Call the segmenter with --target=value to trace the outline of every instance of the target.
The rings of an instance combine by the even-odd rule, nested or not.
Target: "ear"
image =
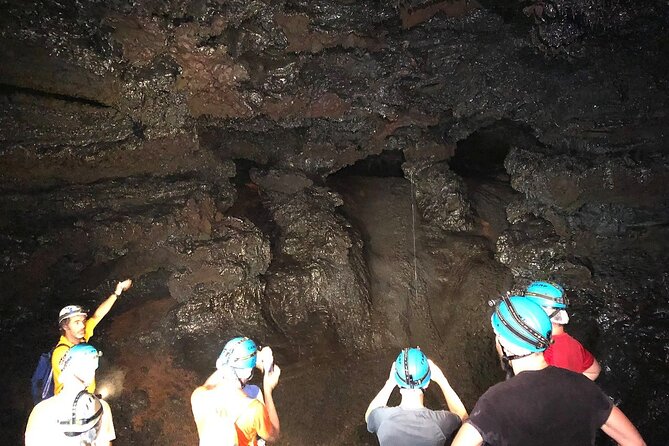
[[[217,369],[216,374],[220,379],[236,379],[236,376],[234,371],[232,367],[225,365]]]

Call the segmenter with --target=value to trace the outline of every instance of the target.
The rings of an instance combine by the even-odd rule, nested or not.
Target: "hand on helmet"
[[[428,364],[430,368],[431,374],[431,380],[435,382],[440,385],[444,384],[448,385],[448,381],[441,369],[435,364],[432,360],[428,359]]]
[[[127,279],[118,283],[116,286],[114,294],[118,296],[120,296],[122,292],[127,291],[132,285],[132,281],[131,279]]]
[[[396,382],[394,376],[396,372],[395,371],[395,363],[394,361],[391,365],[391,366],[388,378],[387,383],[391,383],[396,386]]]

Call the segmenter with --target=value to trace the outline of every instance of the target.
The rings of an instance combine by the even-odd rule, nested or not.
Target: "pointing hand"
[[[131,279],[127,279],[118,283],[116,286],[114,294],[118,296],[124,291],[127,291],[132,285],[132,281]]]

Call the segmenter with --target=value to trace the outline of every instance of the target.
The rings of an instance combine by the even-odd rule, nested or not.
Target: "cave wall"
[[[38,334],[51,330],[50,313],[74,299],[93,306],[120,276],[138,277],[137,302],[151,304],[169,296],[154,325],[145,327],[138,338],[143,349],[167,348],[183,368],[216,346],[207,335],[243,331],[260,338],[279,337],[289,347],[294,335],[315,346],[322,340],[304,326],[323,325],[327,339],[360,350],[378,348],[374,325],[363,236],[341,213],[342,199],[322,181],[354,162],[388,151],[403,152],[405,176],[415,184],[418,210],[437,240],[481,230],[491,241],[488,254],[511,273],[515,290],[538,276],[560,280],[573,296],[574,328],[605,366],[602,384],[652,439],[666,438],[666,428],[655,424],[666,414],[667,312],[667,149],[667,4],[650,0],[636,1],[357,1],[74,0],[70,2],[2,0],[0,22],[0,272],[2,331],[12,337],[29,330],[28,345],[46,349],[51,342]],[[507,221],[491,221],[461,177],[447,165],[462,141],[502,122],[524,129],[523,137],[513,139],[504,167],[514,198],[492,203]],[[269,227],[237,207],[251,196],[257,196]],[[471,333],[473,350],[485,348],[485,321]],[[249,161],[259,168],[244,182],[234,160]],[[26,408],[21,388],[10,392],[14,406]],[[471,308],[478,310],[490,296],[476,296]],[[121,350],[128,340],[116,339],[108,347]],[[22,345],[14,344],[10,357],[20,359]],[[10,425],[18,415],[3,415]],[[441,309],[438,300],[424,306]]]

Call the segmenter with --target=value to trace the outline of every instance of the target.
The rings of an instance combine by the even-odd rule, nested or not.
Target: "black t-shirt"
[[[403,409],[399,407],[380,407],[373,410],[369,416],[367,426],[369,432],[377,434],[381,446],[443,446],[447,441],[449,446],[455,433],[461,425],[461,420],[458,416],[448,411],[442,410],[434,411],[426,408],[416,409]]]
[[[468,421],[481,435],[485,443],[494,446],[523,446],[527,445],[558,446],[578,446],[593,445],[596,433],[607,420],[613,408],[612,402],[596,384],[583,375],[552,366],[538,371],[525,371],[510,379],[491,387],[477,402]]]

